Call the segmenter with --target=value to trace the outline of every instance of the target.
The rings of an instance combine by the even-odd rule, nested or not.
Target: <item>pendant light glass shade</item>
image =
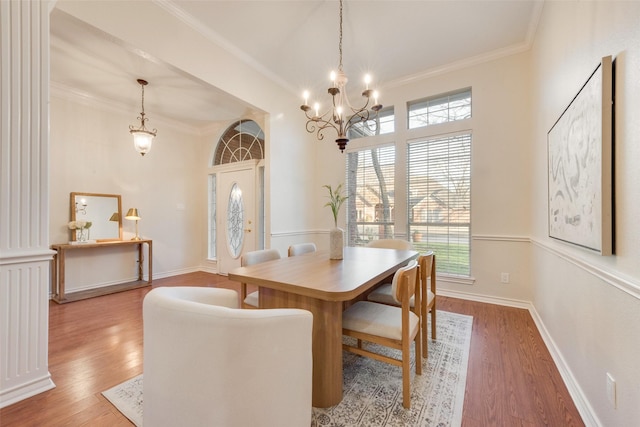
[[[130,132],[134,138],[134,146],[137,152],[138,152],[143,156],[148,152],[149,152],[152,146],[153,138],[156,136],[157,130],[153,128],[153,131],[146,129],[145,122],[149,119],[145,118],[144,105],[144,87],[149,83],[145,80],[139,79],[136,81],[141,85],[142,91],[142,103],[141,101],[142,110],[138,118],[140,121],[140,126],[136,127],[132,125],[129,126]]]

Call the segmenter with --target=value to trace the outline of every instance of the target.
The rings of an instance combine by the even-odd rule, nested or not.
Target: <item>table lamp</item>
[[[130,208],[125,216],[125,219],[131,220],[135,220],[135,226],[136,232],[135,236],[130,240],[143,240],[139,237],[138,232],[138,222],[141,218],[139,215],[137,208]]]

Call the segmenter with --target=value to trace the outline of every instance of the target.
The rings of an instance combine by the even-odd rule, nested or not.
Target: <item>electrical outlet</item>
[[[501,275],[501,283],[506,284],[508,284],[510,281],[510,277],[509,273],[502,272]]]
[[[615,409],[617,405],[616,398],[616,384],[615,380],[611,374],[607,372],[606,377],[607,378],[606,385],[606,391],[608,399],[612,405],[614,409]]]

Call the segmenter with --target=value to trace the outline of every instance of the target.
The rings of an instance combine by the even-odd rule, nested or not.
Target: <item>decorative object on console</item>
[[[318,103],[314,103],[313,115],[309,116],[312,109],[308,104],[309,95],[308,91],[304,91],[304,104],[300,107],[305,113],[307,119],[306,128],[309,133],[317,132],[317,138],[321,141],[324,137],[323,131],[328,128],[333,128],[337,133],[336,142],[339,148],[343,152],[349,140],[347,136],[349,129],[357,123],[367,124],[369,120],[375,121],[382,106],[378,101],[378,93],[368,87],[371,81],[370,75],[365,75],[365,89],[361,95],[367,99],[363,107],[357,109],[351,105],[348,99],[346,87],[348,80],[343,70],[342,57],[343,11],[343,2],[340,0],[339,17],[339,62],[338,71],[331,73],[332,86],[327,90],[332,98],[332,105],[326,112],[319,114],[320,107]],[[370,110],[369,105],[372,96],[374,100]]]
[[[116,194],[86,193],[72,192],[70,195],[70,203],[69,207],[70,217],[70,221],[75,221],[82,220],[87,222],[91,222],[91,239],[100,242],[122,240],[122,221],[121,196]],[[73,232],[70,240],[73,242],[77,239]]]
[[[140,127],[136,127],[133,125],[129,125],[130,131],[134,138],[134,148],[143,156],[150,151],[152,145],[153,139],[157,135],[157,130],[154,128],[152,132],[145,127],[145,122],[149,119],[145,118],[144,105],[144,87],[149,83],[145,80],[141,79],[137,79],[137,82],[141,85],[142,91],[142,110],[138,118],[140,121]]]
[[[138,232],[138,222],[141,218],[139,215],[138,209],[136,208],[130,208],[125,216],[125,219],[131,220],[135,220],[135,227],[136,233],[134,237],[130,240],[141,240],[141,239]]]
[[[75,231],[75,241],[79,243],[87,243],[89,240],[89,230],[92,225],[92,222],[88,221],[79,220],[75,220],[68,223],[68,228]]]
[[[344,232],[337,224],[338,215],[341,205],[349,198],[342,195],[342,184],[339,184],[334,191],[330,185],[326,185],[322,186],[327,189],[329,193],[329,199],[331,200],[324,205],[330,207],[332,211],[334,219],[334,228],[330,232],[330,259],[343,259],[344,237]]]

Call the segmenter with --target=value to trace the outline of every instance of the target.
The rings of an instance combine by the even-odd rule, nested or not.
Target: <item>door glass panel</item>
[[[227,241],[230,253],[235,259],[241,254],[244,237],[243,223],[244,225],[244,207],[242,195],[242,190],[234,183],[230,192],[227,213]]]

